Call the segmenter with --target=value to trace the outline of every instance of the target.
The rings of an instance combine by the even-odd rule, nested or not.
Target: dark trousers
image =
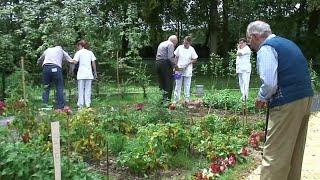
[[[156,71],[158,76],[159,82],[159,87],[163,92],[163,100],[166,101],[171,101],[172,92],[173,88],[173,77],[172,79],[173,69],[171,63],[169,60],[156,60]]]
[[[62,70],[59,66],[49,64],[51,65],[44,65],[43,68],[43,79],[44,91],[42,97],[44,103],[48,105],[50,89],[53,83],[55,85],[56,89],[56,97],[57,107],[58,109],[62,109],[65,105],[64,98],[63,89],[64,91],[64,86],[63,79]]]

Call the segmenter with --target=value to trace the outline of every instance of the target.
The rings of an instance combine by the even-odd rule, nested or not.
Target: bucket
[[[195,93],[197,97],[202,97],[204,94],[204,85],[198,85],[194,86],[196,87],[196,93]]]

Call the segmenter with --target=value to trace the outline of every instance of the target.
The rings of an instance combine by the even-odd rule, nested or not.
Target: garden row
[[[86,109],[73,113],[71,109],[67,109],[63,112],[57,112],[50,110],[39,110],[40,104],[35,103],[31,87],[27,86],[28,91],[28,102],[16,97],[21,97],[21,85],[18,83],[10,89],[10,94],[5,103],[1,103],[0,113],[4,116],[14,115],[16,119],[5,128],[1,127],[0,157],[2,160],[0,164],[0,179],[27,179],[41,177],[53,177],[54,173],[53,166],[50,122],[59,120],[61,127],[62,174],[64,179],[103,179],[102,175],[88,167],[86,163],[98,162],[106,157],[108,152],[115,159],[119,173],[127,173],[138,176],[144,175],[149,176],[155,172],[179,168],[185,168],[189,170],[183,163],[188,159],[204,159],[210,167],[201,177],[213,177],[223,173],[226,169],[244,161],[248,151],[247,147],[251,144],[256,148],[261,140],[249,141],[249,137],[252,132],[263,129],[263,122],[251,123],[244,124],[242,120],[237,116],[241,108],[238,94],[231,91],[224,90],[205,94],[204,104],[212,108],[231,110],[237,114],[231,115],[219,115],[209,114],[204,117],[193,118],[185,107],[179,107],[172,111],[162,106],[160,102],[160,93],[156,93],[144,102],[139,104],[130,102],[126,105],[111,105],[104,101],[98,104],[96,109]],[[253,106],[253,101],[249,100],[248,105],[250,112]],[[196,170],[206,168],[202,166]],[[128,172],[121,171],[128,168]]]

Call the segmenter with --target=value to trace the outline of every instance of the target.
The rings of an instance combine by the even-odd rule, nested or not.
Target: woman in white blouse
[[[236,72],[238,75],[239,80],[239,84],[242,95],[242,100],[245,101],[247,100],[249,91],[249,87],[251,70],[250,55],[251,57],[251,50],[248,46],[246,42],[246,39],[242,38],[239,41],[237,53],[236,62]]]
[[[77,74],[78,86],[78,100],[77,104],[79,108],[86,106],[86,107],[90,107],[91,103],[91,90],[92,80],[96,78],[97,78],[96,65],[95,60],[96,62],[96,58],[92,51],[89,50],[89,45],[87,41],[83,40],[82,40],[77,43],[78,50],[75,55],[73,59],[75,63],[79,63],[79,66]]]

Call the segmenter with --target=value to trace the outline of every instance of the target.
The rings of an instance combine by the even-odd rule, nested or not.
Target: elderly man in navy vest
[[[313,93],[310,76],[308,69],[307,61],[300,49],[295,43],[287,39],[272,34],[269,24],[261,21],[254,21],[247,26],[247,38],[251,48],[257,51],[257,66],[262,84],[259,91],[256,103],[256,108],[263,108],[268,104],[270,111],[270,121],[267,128],[268,128],[265,145],[263,151],[263,157],[261,171],[261,180],[284,180],[286,179],[291,180],[300,179],[301,175],[301,170],[307,130]]]

